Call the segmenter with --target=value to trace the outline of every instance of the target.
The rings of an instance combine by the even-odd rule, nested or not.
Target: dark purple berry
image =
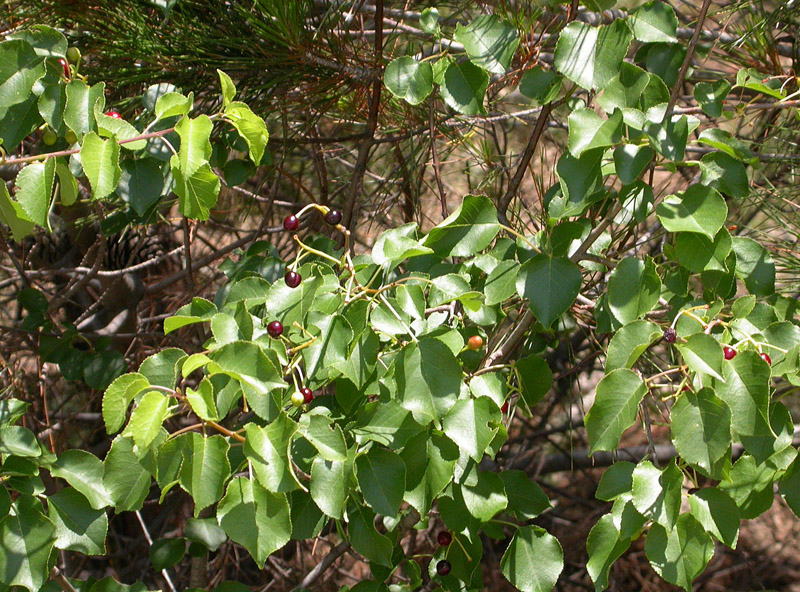
[[[437,542],[442,546],[449,546],[452,541],[452,534],[448,531],[440,531],[437,536]]]
[[[340,223],[342,219],[342,212],[335,209],[331,209],[325,216],[325,220],[328,225],[334,226]]]
[[[440,560],[436,566],[436,571],[440,576],[444,576],[448,575],[451,571],[452,567],[450,562],[446,560]]]
[[[663,335],[664,340],[668,343],[674,343],[677,339],[677,335],[676,330],[670,327],[665,330]]]
[[[727,346],[723,347],[723,352],[725,360],[730,360],[734,358],[737,354],[736,350],[731,347]]]
[[[287,286],[291,288],[295,288],[299,286],[302,282],[302,278],[300,274],[294,271],[288,271],[285,275],[285,282]]]
[[[311,402],[312,401],[314,397],[313,392],[310,388],[306,387],[301,387],[300,392],[304,398],[304,402],[307,404]]]
[[[299,227],[299,219],[294,215],[289,215],[284,218],[283,225],[284,229],[291,232],[296,231]]]
[[[267,327],[267,331],[271,338],[277,338],[281,336],[283,332],[284,328],[281,322],[276,320],[269,323]]]

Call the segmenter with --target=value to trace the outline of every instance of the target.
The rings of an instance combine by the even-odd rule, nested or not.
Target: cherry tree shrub
[[[483,590],[482,557],[486,538],[506,541],[500,570],[512,585],[525,592],[552,590],[564,566],[563,546],[536,519],[552,507],[546,493],[528,473],[497,464],[514,414],[534,415],[554,382],[548,355],[582,323],[609,337],[601,344],[605,363],[584,422],[591,453],[613,452],[634,423],[648,443],[644,459],[616,461],[604,470],[595,495],[609,505],[586,539],[587,569],[598,591],[607,588],[612,564],[641,536],[650,565],[663,579],[689,591],[720,545],[736,548],[741,519],[753,519],[771,506],[774,488],[800,514],[800,474],[792,418],[784,401],[774,395],[776,385],[800,385],[798,301],[775,293],[775,262],[759,241],[735,233],[725,200],[745,195],[759,158],[722,126],[700,125],[699,113],[719,118],[735,96],[780,102],[787,89],[755,71],[740,70],[734,85],[723,79],[694,85],[697,107],[678,109],[674,92],[683,82],[695,46],[677,40],[677,18],[667,3],[651,2],[604,26],[572,21],[559,33],[552,62],[529,68],[516,90],[547,112],[565,112],[566,143],[554,166],[557,181],[542,198],[546,224],[532,233],[518,225],[511,196],[465,195],[456,211],[425,233],[413,222],[380,233],[369,251],[355,250],[340,211],[311,202],[283,222],[288,234],[315,217],[332,227],[335,240],[294,234],[295,255],[283,261],[261,241],[225,266],[226,280],[211,300],[196,296],[163,322],[167,335],[190,325],[202,327],[205,343],[195,350],[164,348],[130,371],[116,352],[97,353],[75,368],[71,326],[61,339],[41,337],[46,358],[104,392],[101,416],[112,445],[103,459],[79,448],[53,452],[20,422],[27,404],[12,397],[0,401],[0,587],[95,591],[122,588],[115,581],[79,582],[59,572],[59,551],[103,556],[110,513],[138,512],[155,484],[162,499],[175,487],[192,497],[193,513],[179,538],[157,541],[150,556],[158,569],[175,564],[186,551],[199,558],[231,539],[260,566],[291,541],[327,536],[334,541],[330,554],[296,584],[311,588],[338,557],[349,551],[368,565],[369,579],[350,588],[355,591]],[[52,207],[71,208],[85,185],[94,204],[122,200],[140,216],[173,199],[181,216],[203,222],[216,202],[221,185],[213,162],[236,148],[258,165],[265,161],[268,134],[265,121],[237,99],[233,80],[220,71],[221,97],[213,114],[195,114],[191,93],[147,91],[144,116],[133,123],[106,109],[103,83],[87,84],[61,32],[39,25],[0,42],[0,135],[7,165],[20,166],[11,190],[0,184],[0,220],[20,242],[36,227],[49,228]],[[438,99],[462,115],[481,115],[489,77],[506,72],[519,47],[519,31],[500,16],[485,15],[456,28],[448,51],[396,56],[385,65],[384,89],[411,106]],[[44,293],[29,288],[19,294],[26,331],[49,333],[57,321]],[[441,525],[436,552],[426,558],[416,555],[411,534],[433,521]],[[673,171],[680,188],[670,195],[654,195],[655,169]],[[434,8],[419,19],[432,44],[446,40]],[[38,153],[11,157],[14,149],[44,129]],[[668,428],[668,443],[653,439],[654,414]],[[177,417],[191,418],[189,427],[171,431],[164,426]]]

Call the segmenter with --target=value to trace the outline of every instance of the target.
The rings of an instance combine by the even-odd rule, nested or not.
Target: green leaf
[[[725,130],[717,128],[707,128],[701,132],[698,138],[698,142],[710,146],[744,162],[752,162],[754,158],[753,154],[745,143],[740,139],[735,137],[729,132]]]
[[[748,196],[750,192],[750,185],[745,166],[742,162],[724,152],[712,152],[703,156],[700,162],[701,176],[701,183],[715,188],[722,194],[727,196],[743,198]]]
[[[146,358],[140,366],[139,371],[152,385],[159,386],[171,389],[175,388],[181,365],[186,358],[186,354],[183,350],[176,348],[167,348]]]
[[[225,107],[225,116],[232,124],[240,136],[244,139],[247,144],[250,158],[256,166],[261,164],[269,137],[269,134],[263,119],[255,114],[246,104],[239,102],[233,102]]]
[[[332,423],[328,418],[318,415],[309,416],[305,415],[300,423],[300,432],[317,450],[324,459],[330,461],[343,461],[348,458],[346,445],[344,435],[341,428],[338,424]]]
[[[150,490],[150,474],[145,468],[141,459],[134,453],[133,440],[129,438],[117,437],[111,445],[103,465],[103,477],[94,483],[102,485],[111,497],[111,501],[108,505],[114,506],[118,512],[140,510]],[[85,494],[75,483],[70,483],[74,488]]]
[[[543,105],[550,102],[555,99],[562,86],[562,77],[553,71],[544,69],[540,66],[535,66],[533,69],[527,70],[520,80],[519,88],[519,92],[526,97],[532,100],[534,104]]]
[[[161,538],[154,541],[149,550],[149,558],[154,568],[159,571],[173,567],[182,559],[186,551],[186,540],[183,538]]]
[[[274,391],[281,391],[287,387],[281,375],[270,360],[259,346],[252,342],[237,341],[226,345],[212,352],[209,356],[222,372],[237,380],[241,385],[246,399],[255,413],[260,417],[269,421],[276,417],[279,411]]]
[[[491,272],[487,278],[484,286],[485,302],[486,306],[493,306],[502,302],[508,299],[516,294],[516,282],[520,266],[516,261],[510,260],[505,260],[499,262]]]
[[[66,57],[66,53],[68,45],[65,36],[59,31],[51,27],[44,25],[34,25],[26,29],[7,35],[5,39],[14,40],[18,39],[25,41],[31,45],[38,56],[49,57]]]
[[[352,504],[348,509],[348,532],[350,536],[350,541],[354,549],[372,562],[388,567],[395,566],[392,560],[393,548],[391,540],[386,536],[377,532],[374,525],[375,514],[368,508]]]
[[[607,119],[603,119],[592,109],[583,108],[574,110],[568,117],[569,136],[568,143],[570,153],[579,158],[584,151],[596,148],[611,146],[620,142],[622,138],[622,111],[617,110]]]
[[[199,519],[195,518],[188,518],[184,534],[189,541],[200,543],[209,549],[209,551],[215,551],[227,540],[227,536],[223,530],[217,524],[216,519],[212,518]]]
[[[519,37],[516,29],[509,23],[496,15],[482,15],[477,17],[466,26],[457,24],[454,36],[455,40],[464,45],[465,50],[472,63],[490,72],[503,75],[508,68],[519,43]]]
[[[357,457],[355,463],[357,481],[364,495],[364,499],[377,513],[391,517],[396,516],[402,503],[406,474],[405,464],[397,454],[381,448],[372,448],[367,453]]]
[[[651,1],[632,12],[628,18],[628,22],[634,35],[635,39],[644,43],[655,42],[661,42],[672,43],[677,42],[677,18],[673,9],[670,5],[655,1]]]
[[[0,44],[0,105],[7,108],[27,101],[33,88],[34,83],[45,74],[45,66],[42,56],[38,55],[32,46],[26,41],[20,39],[6,41]]]
[[[106,551],[105,541],[108,528],[108,520],[105,509],[94,509],[83,495],[73,488],[67,487],[48,497],[48,515],[55,527],[56,537],[55,546],[59,549],[76,551],[85,555],[104,555]]]
[[[191,111],[193,103],[193,95],[191,92],[188,97],[176,92],[167,92],[167,93],[159,95],[155,103],[154,112],[158,120],[173,117],[181,117],[186,115]]]
[[[4,183],[0,183],[0,221],[10,227],[13,239],[18,242],[22,241],[33,229],[34,224],[19,204],[11,198]]]
[[[188,386],[185,389],[186,400],[196,415],[205,421],[218,421],[220,418],[217,411],[214,396],[214,386],[208,378],[202,380],[198,386],[197,391]]]
[[[653,160],[655,153],[649,146],[638,146],[631,144],[626,144],[615,149],[613,154],[616,173],[623,185],[628,185],[636,181]]]
[[[38,592],[49,578],[50,567],[49,558],[56,539],[55,525],[43,514],[42,506],[38,499],[22,493],[13,503],[11,513],[0,521],[0,582],[8,586],[21,586],[32,592]]]
[[[194,499],[194,508],[195,518],[199,515],[200,511],[218,501],[222,496],[224,489],[225,483],[230,476],[231,470],[228,458],[229,444],[225,438],[219,435],[207,437],[192,431],[187,446],[183,464],[180,471],[179,480],[181,487]]]
[[[411,411],[416,421],[422,425],[434,420],[440,420],[449,410],[456,401],[462,385],[462,373],[460,365],[448,347],[438,339],[428,338],[407,345],[401,351],[396,362],[395,373],[398,396],[403,407]]]
[[[310,333],[317,338],[312,344],[304,349],[302,353],[305,368],[308,375],[314,377],[325,378],[326,369],[331,368],[337,363],[347,363],[349,345],[354,335],[349,323],[342,314],[324,314],[313,311],[306,317]]]
[[[631,539],[622,537],[615,523],[615,517],[610,514],[605,514],[594,525],[588,535],[586,546],[589,558],[585,567],[595,585],[595,590],[605,590],[609,584],[608,579],[610,570],[614,562],[630,547]]]
[[[207,115],[201,115],[193,119],[187,116],[182,117],[175,126],[175,131],[180,138],[180,146],[177,157],[173,157],[172,168],[180,170],[181,178],[188,179],[207,164],[211,154],[210,135],[213,129],[213,123]]]
[[[570,23],[561,32],[555,49],[554,66],[568,78],[586,90],[604,88],[618,73],[631,41],[631,32],[624,20],[618,19],[608,26],[592,27],[579,22]]]
[[[74,204],[78,197],[78,188],[77,181],[67,165],[59,161],[56,165],[56,172],[60,187],[60,200],[62,206],[69,206]]]
[[[582,281],[580,269],[568,259],[563,257],[552,257],[540,254],[527,261],[521,266],[516,285],[518,294],[530,302],[530,307],[536,317],[545,327],[549,327],[564,313],[568,310],[578,295]]]
[[[218,311],[217,307],[211,302],[202,298],[194,297],[190,303],[182,307],[171,316],[164,321],[164,333],[167,334],[177,329],[190,324],[209,321]]]
[[[730,406],[733,432],[741,436],[767,436],[772,434],[769,421],[770,383],[770,366],[755,352],[751,350],[741,352],[731,360],[724,363],[722,370],[724,382],[716,384],[716,395]]]
[[[468,257],[473,256],[491,244],[500,229],[495,206],[489,198],[485,196],[467,195],[460,206],[446,219],[430,231],[424,241],[424,245],[432,249],[438,255],[442,257]]]
[[[647,118],[643,125],[642,130],[650,141],[651,146],[667,159],[674,162],[680,162],[684,160],[689,131],[688,120],[685,115],[675,116],[667,120],[663,120],[663,104],[648,110]]]
[[[715,544],[695,517],[690,514],[682,514],[678,519],[674,529],[668,530],[657,524],[650,529],[645,544],[645,553],[655,571],[666,581],[682,587],[688,592],[692,591],[692,581],[701,574],[713,555]]]
[[[508,501],[508,509],[512,510],[520,520],[533,519],[551,507],[550,501],[540,486],[522,471],[510,470],[504,470],[499,473]]]
[[[82,167],[92,188],[92,198],[96,200],[105,198],[115,191],[121,177],[121,169],[119,165],[119,158],[120,146],[115,139],[102,140],[96,133],[90,132],[84,137],[80,152]]]
[[[0,428],[0,453],[7,455],[34,458],[41,456],[42,450],[35,434],[30,430],[22,426],[6,426]]]
[[[481,522],[487,522],[500,512],[506,509],[508,501],[503,482],[497,473],[482,471],[478,471],[476,484],[463,484],[460,489],[466,507],[471,516]]]
[[[777,471],[768,463],[757,464],[755,458],[746,454],[739,458],[730,470],[728,478],[720,483],[719,488],[733,499],[739,509],[741,519],[754,519],[770,508],[774,500],[774,483]],[[735,410],[733,416],[736,420]]]
[[[623,259],[611,273],[608,282],[608,305],[617,320],[623,324],[627,324],[643,316],[653,308],[658,302],[661,290],[661,282],[654,261],[648,257],[645,262],[634,255]]]
[[[658,326],[651,322],[643,320],[636,320],[625,325],[616,332],[609,343],[606,355],[605,371],[607,373],[618,368],[631,368],[649,346],[662,336],[662,330]]]
[[[109,493],[112,501],[109,505],[113,505],[117,512],[140,510],[150,489],[151,475],[145,467],[142,460],[134,453],[133,440],[125,437],[117,437],[112,444],[104,462],[102,479],[95,482],[102,485]],[[75,483],[71,483],[75,488],[80,490]]]
[[[6,153],[13,150],[41,124],[41,117],[37,108],[38,102],[36,95],[30,95],[26,101],[7,108],[0,107],[0,141]]]
[[[409,56],[403,56],[393,60],[387,66],[384,73],[384,82],[388,90],[394,95],[412,105],[417,105],[430,95],[433,89],[433,69],[429,62],[420,62]]]
[[[676,345],[688,367],[696,372],[708,374],[722,381],[723,352],[720,343],[710,335],[703,333],[697,333],[690,336],[685,343],[677,343]]]
[[[707,487],[699,490],[689,496],[691,513],[703,526],[709,534],[732,549],[736,547],[738,537],[740,521],[738,508],[730,496],[717,487]]]
[[[391,270],[409,258],[433,253],[432,249],[423,245],[421,241],[417,239],[417,223],[409,223],[384,231],[377,239],[372,250],[372,256],[375,263]]]
[[[723,226],[712,240],[702,234],[691,232],[678,232],[675,241],[675,252],[679,262],[692,272],[697,273],[707,270],[727,271],[725,262],[730,252],[732,243],[729,232]]]
[[[731,442],[731,411],[724,401],[717,397],[711,388],[703,388],[697,392],[687,391],[680,396],[671,410],[672,429],[672,437],[676,450],[683,460],[691,464],[695,464],[710,473],[716,463],[728,452]]]
[[[311,472],[310,492],[313,500],[326,515],[336,519],[341,519],[347,497],[349,493],[353,467],[352,461],[327,461],[318,456],[313,461]]]
[[[547,205],[550,216],[559,219],[582,214],[591,203],[595,194],[602,184],[602,176],[601,163],[605,150],[601,149],[584,151],[579,159],[566,152],[562,153],[556,166],[556,171],[559,181],[559,186],[563,195],[561,200],[554,199]]]
[[[459,456],[459,449],[450,439],[435,431],[429,436],[427,432],[422,432],[408,441],[400,454],[406,468],[406,480],[405,491],[403,499],[415,508],[421,515],[425,515],[429,512],[434,499],[442,492],[452,479],[456,462]]]
[[[671,232],[695,232],[703,234],[712,240],[723,225],[727,216],[727,207],[723,198],[715,189],[701,185],[692,185],[682,194],[668,196],[656,209],[657,216],[664,227]]]
[[[97,131],[100,136],[108,138],[113,137],[118,141],[131,139],[140,136],[141,132],[128,122],[118,117],[112,117],[103,113],[102,108],[99,102],[95,102],[94,107],[94,116],[97,127]],[[145,148],[147,144],[147,139],[141,139],[120,145],[128,150],[136,151]]]
[[[15,195],[16,200],[25,213],[27,219],[42,227],[49,229],[50,225],[48,217],[51,204],[55,174],[55,159],[48,159],[42,163],[32,163],[25,166],[18,174],[15,181],[17,187]]]
[[[736,255],[736,276],[743,280],[748,290],[757,296],[771,296],[775,290],[775,279],[776,271],[775,264],[769,252],[761,245],[752,239],[744,237],[732,237],[732,249]]]
[[[694,97],[704,113],[711,117],[720,117],[723,112],[723,104],[725,99],[732,88],[729,82],[723,78],[712,83],[700,82],[695,85],[694,92]]]
[[[191,177],[184,177],[183,172],[176,167],[177,157],[173,156],[171,162],[174,183],[173,190],[180,199],[180,213],[189,218],[204,220],[208,219],[210,209],[216,204],[221,184],[219,179],[207,163],[193,173]]]
[[[434,7],[426,8],[421,12],[419,21],[421,29],[428,34],[435,34],[439,28],[439,14],[438,9]]]
[[[94,119],[95,105],[98,104],[101,111],[105,105],[104,91],[106,86],[101,82],[90,87],[81,80],[73,79],[66,87],[66,103],[63,116],[68,127],[80,138],[89,132],[96,129],[96,124]]]
[[[591,453],[601,450],[612,451],[616,449],[623,432],[632,425],[635,420],[639,404],[648,390],[641,377],[631,370],[620,368],[606,374],[597,386],[595,400],[585,419],[585,423],[589,440],[591,445]]]
[[[42,92],[38,99],[37,104],[38,111],[42,118],[57,134],[61,135],[64,131],[63,113],[66,103],[66,90],[64,85],[60,84],[44,84]]]
[[[494,424],[501,422],[501,415],[498,407],[489,397],[482,397],[475,399],[471,398],[458,401],[450,410],[443,420],[443,429],[446,435],[458,445],[463,452],[467,454],[477,462],[481,460],[488,446],[494,437],[497,430]]]
[[[741,87],[779,99],[784,99],[784,94],[781,81],[767,74],[764,74],[754,69],[742,69],[737,72],[736,84],[735,87]]]
[[[548,592],[554,588],[564,564],[563,551],[558,541],[543,529],[536,526],[526,526],[518,529],[515,533],[501,560],[501,569],[503,574],[510,583],[523,592]]]
[[[163,423],[168,414],[168,398],[158,391],[149,391],[142,397],[131,415],[129,426],[134,441],[139,448],[147,448],[153,441],[160,431]]]
[[[484,97],[489,81],[489,77],[485,70],[469,62],[461,62],[451,61],[444,74],[444,80],[439,89],[446,104],[458,112],[465,115],[472,115],[485,114]]]
[[[220,525],[232,540],[244,546],[253,558],[261,570],[268,556],[282,547],[290,540],[291,532],[290,509],[285,495],[268,492],[256,482],[242,477],[236,477],[230,482],[224,497],[218,505],[217,516]]]
[[[217,71],[220,81],[224,107],[231,103],[236,93],[236,89],[235,85],[228,74],[227,74],[221,70],[217,69]]]
[[[617,461],[606,470],[601,477],[595,494],[595,498],[606,501],[612,501],[631,491],[633,486],[633,473],[637,466],[632,463],[627,461]]]
[[[635,468],[632,475],[632,502],[636,510],[644,516],[669,529],[673,527],[680,511],[681,501],[681,488],[683,481],[683,475],[673,459],[663,470],[656,467],[648,460],[642,461]]]
[[[51,475],[65,480],[86,497],[91,507],[98,511],[114,504],[112,498],[104,483],[103,478],[105,468],[103,462],[91,453],[81,450],[74,449],[63,452],[58,458],[51,468]]]
[[[289,494],[289,503],[291,510],[292,533],[291,538],[294,540],[304,540],[314,538],[319,535],[322,528],[330,521],[316,505],[308,492],[304,491],[296,490]]]

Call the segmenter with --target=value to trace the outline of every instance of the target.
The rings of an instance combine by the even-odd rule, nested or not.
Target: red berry
[[[480,350],[483,346],[483,338],[479,335],[474,335],[469,338],[468,343],[468,348],[474,351]]]
[[[122,116],[117,112],[113,110],[112,110],[105,113],[106,116],[111,117],[117,119],[122,119]]]
[[[674,343],[677,339],[677,334],[674,328],[670,327],[665,330],[663,334],[664,340],[668,343]]]
[[[307,404],[311,402],[312,401],[314,397],[313,392],[310,388],[306,387],[301,387],[300,392],[304,398],[304,402]]]
[[[437,573],[441,576],[445,576],[449,574],[452,568],[450,562],[446,560],[441,560],[436,564],[436,569]]]
[[[442,546],[449,546],[452,541],[452,534],[448,531],[440,531],[437,536],[437,542]]]
[[[68,62],[64,59],[62,58],[57,61],[61,65],[63,69],[64,77],[68,79],[71,77],[71,73],[70,68]]]
[[[285,282],[287,286],[291,288],[295,288],[299,286],[302,282],[302,278],[300,274],[294,271],[288,271],[285,275]]]
[[[725,346],[723,349],[724,358],[727,360],[731,360],[732,359],[737,355],[737,351],[729,346]]]
[[[299,227],[299,219],[294,215],[289,215],[284,218],[283,225],[284,229],[291,232],[296,231]]]
[[[267,331],[269,335],[273,338],[277,338],[281,336],[283,332],[284,328],[281,322],[276,320],[269,323],[267,327]]]
[[[769,355],[765,353],[761,353],[760,355],[761,359],[762,359],[770,365],[771,365],[771,359]]]
[[[325,216],[325,220],[328,225],[334,226],[340,223],[343,217],[342,212],[335,209],[331,209]]]
[[[505,414],[506,413],[508,412],[509,406],[509,405],[508,401],[505,401],[502,406],[501,408],[501,412]]]

